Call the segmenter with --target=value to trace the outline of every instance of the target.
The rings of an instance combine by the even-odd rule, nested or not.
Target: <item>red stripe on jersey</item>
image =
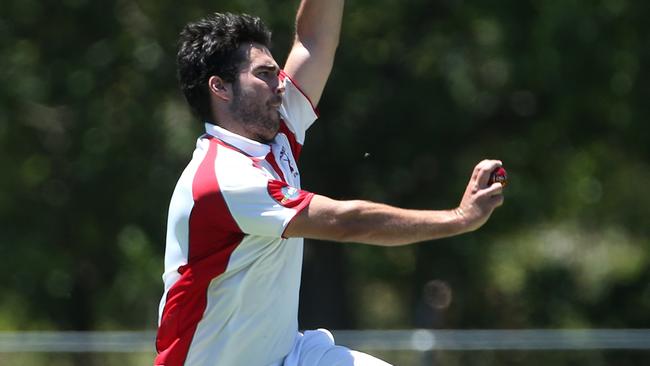
[[[295,135],[289,128],[285,121],[281,120],[280,124],[279,133],[283,133],[287,136],[293,155],[296,161],[298,161],[301,153],[302,146],[297,140]]]
[[[192,185],[192,191],[194,203],[189,220],[189,245],[188,264],[180,267],[178,271],[181,275],[178,281],[169,289],[156,340],[157,356],[154,365],[179,366],[184,364],[193,337],[207,305],[207,290],[211,281],[225,271],[231,255],[244,236],[228,209],[220,190],[215,170],[215,161],[218,149],[216,140],[209,137],[210,141],[208,150],[195,175]]]
[[[274,170],[279,176],[281,180],[286,182],[286,179],[281,169],[277,163],[274,156],[272,152],[270,152],[270,153],[266,155],[265,160],[271,165]]]
[[[316,116],[320,116],[320,114],[317,108],[313,103],[309,97],[301,88],[298,83],[297,83],[283,70],[281,70],[279,77],[280,81],[284,81],[284,78],[288,78],[291,82],[296,88],[307,100],[310,104],[316,115]]]

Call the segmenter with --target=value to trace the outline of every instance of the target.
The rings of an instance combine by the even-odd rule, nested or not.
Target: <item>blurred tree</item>
[[[512,181],[506,192],[506,204],[481,231],[439,242],[392,249],[307,241],[301,319],[303,326],[491,328],[544,327],[649,327],[650,286],[649,239],[650,198],[644,188],[650,184],[648,107],[648,24],[645,20],[650,4],[617,0],[582,2],[419,0],[361,0],[347,3],[343,34],[334,71],[319,107],[322,117],[310,132],[302,160],[304,188],[340,199],[361,198],[414,208],[450,208],[457,205],[474,163],[488,156],[504,160]],[[5,0],[0,15],[0,161],[5,173],[0,183],[0,256],[5,259],[5,275],[0,283],[0,329],[136,329],[156,327],[166,213],[172,187],[190,155],[202,125],[190,113],[175,84],[175,38],[184,24],[211,11],[244,11],[261,15],[273,27],[276,59],[283,60],[290,44],[295,1],[193,1],[180,5],[169,0],[64,1],[60,3]]]

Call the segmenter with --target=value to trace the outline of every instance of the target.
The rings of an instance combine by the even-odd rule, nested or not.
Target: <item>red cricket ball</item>
[[[488,184],[491,185],[496,182],[500,183],[505,187],[508,183],[508,179],[506,170],[502,167],[498,167],[498,168],[494,170],[491,174]]]

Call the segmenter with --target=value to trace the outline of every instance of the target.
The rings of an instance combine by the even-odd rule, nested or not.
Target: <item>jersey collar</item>
[[[206,133],[226,143],[235,147],[248,155],[258,157],[265,157],[271,150],[270,145],[264,144],[250,139],[234,133],[216,125],[206,122],[205,127]]]

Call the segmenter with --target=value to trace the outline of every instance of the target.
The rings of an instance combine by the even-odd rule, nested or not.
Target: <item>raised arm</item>
[[[494,209],[503,203],[502,186],[500,182],[489,185],[489,178],[492,171],[501,165],[501,161],[491,160],[484,160],[476,166],[460,204],[458,208],[451,210],[410,210],[364,201],[336,201],[320,195],[314,196],[308,207],[299,213],[289,224],[284,233],[286,237],[297,237],[381,245],[401,245],[453,236],[478,229],[487,221]]]
[[[338,45],[344,4],[344,0],[302,0],[296,15],[296,33],[294,43],[287,60],[284,70],[301,88],[315,106],[319,101],[333,65],[335,52]]]

